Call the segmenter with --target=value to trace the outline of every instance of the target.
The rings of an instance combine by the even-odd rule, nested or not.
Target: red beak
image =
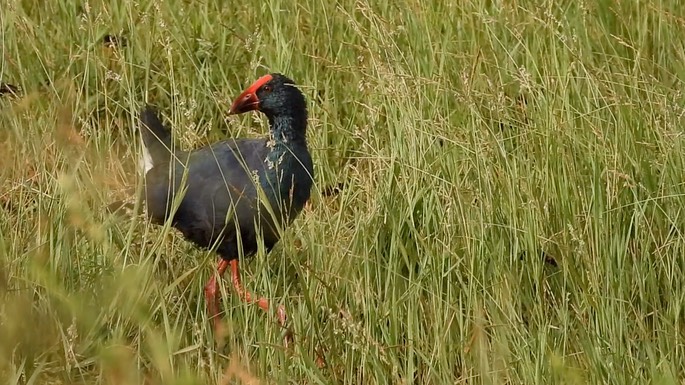
[[[238,114],[259,109],[259,100],[256,94],[258,89],[273,79],[271,75],[264,75],[257,80],[235,99],[229,111],[229,115]]]

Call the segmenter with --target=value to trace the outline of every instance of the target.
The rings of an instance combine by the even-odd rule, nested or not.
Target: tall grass
[[[20,86],[20,97],[0,97],[0,377],[8,384],[200,384],[267,383],[416,384],[681,383],[685,377],[685,206],[682,78],[685,74],[685,15],[678,1],[592,2],[440,2],[370,0],[226,2],[141,1],[128,3],[0,0],[1,46],[0,81]],[[183,147],[191,149],[227,136],[264,136],[268,125],[259,114],[226,118],[230,100],[259,75],[272,71],[284,72],[299,82],[311,105],[309,138],[315,162],[316,186],[311,207],[290,228],[277,248],[243,263],[245,286],[286,306],[295,335],[296,347],[287,352],[276,320],[231,296],[230,284],[222,287],[227,335],[216,344],[206,315],[202,287],[213,271],[216,255],[193,247],[171,228],[152,226],[141,216],[111,215],[106,205],[119,199],[134,199],[140,189],[135,113],[145,101],[161,108]],[[104,35],[124,36],[114,48],[103,45]],[[340,194],[327,197],[325,188],[341,184]],[[321,370],[314,361],[318,353],[327,361]]]

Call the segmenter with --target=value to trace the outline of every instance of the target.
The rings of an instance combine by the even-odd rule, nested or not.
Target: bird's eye
[[[263,86],[262,90],[263,92],[267,92],[267,93],[272,91],[272,87],[269,85],[267,84]]]

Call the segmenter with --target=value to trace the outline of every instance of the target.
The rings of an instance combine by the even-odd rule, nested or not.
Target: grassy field
[[[20,94],[0,96],[0,382],[4,384],[557,384],[685,384],[685,139],[684,135],[685,12],[677,0],[598,2],[321,0],[209,1],[66,2],[0,0],[0,81],[20,86]],[[206,314],[202,288],[215,267],[216,255],[189,245],[175,230],[150,225],[143,216],[111,215],[108,203],[134,197],[142,184],[136,168],[140,149],[133,117],[145,101],[159,106],[184,148],[193,148],[230,136],[266,136],[267,122],[258,114],[227,118],[230,101],[260,74],[281,71],[299,82],[311,106],[309,137],[317,173],[311,206],[285,234],[277,249],[242,263],[245,286],[287,307],[297,344],[287,352],[276,319],[232,296],[229,284],[222,285],[227,335],[216,343]],[[324,355],[327,366],[317,368],[316,354]],[[325,190],[340,185],[340,193],[329,197]],[[117,36],[116,44],[104,44],[105,35]]]

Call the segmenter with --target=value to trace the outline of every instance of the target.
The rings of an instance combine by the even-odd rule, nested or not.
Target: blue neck
[[[281,195],[281,199],[288,199],[293,182],[293,173],[297,173],[301,169],[303,162],[308,163],[309,159],[299,159],[299,157],[308,156],[306,137],[306,129],[307,121],[305,110],[304,114],[296,115],[281,115],[274,118],[269,117],[271,132],[271,137],[267,145],[271,148],[265,159],[265,173],[261,176],[260,181],[264,189]]]
[[[291,144],[301,144],[306,146],[307,112],[306,110],[296,112],[292,112],[288,114],[280,114],[277,116],[268,116],[268,117],[272,139],[277,142],[281,142],[286,145]]]

